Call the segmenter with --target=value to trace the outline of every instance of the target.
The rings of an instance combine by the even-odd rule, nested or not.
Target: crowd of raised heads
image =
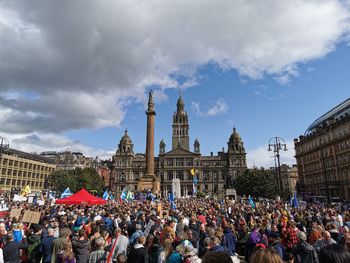
[[[28,204],[11,203],[11,208],[20,208],[24,211],[29,209],[42,212],[39,224],[24,223],[22,215],[17,218],[4,218],[0,224],[0,262],[11,263],[27,262],[60,263],[130,262],[135,263],[179,263],[216,262],[220,263],[233,262],[268,263],[294,262],[299,263],[350,263],[350,211],[337,207],[328,207],[320,205],[310,205],[299,209],[295,209],[286,204],[270,201],[256,203],[254,208],[248,201],[237,202],[228,199],[217,201],[210,199],[196,199],[180,199],[176,201],[176,208],[165,201],[123,202],[112,202],[102,206],[71,205],[67,206],[35,206]]]

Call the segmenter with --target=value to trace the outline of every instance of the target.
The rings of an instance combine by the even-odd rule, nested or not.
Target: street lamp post
[[[269,141],[268,147],[268,151],[272,151],[273,149],[275,161],[275,174],[277,182],[278,183],[276,183],[279,190],[282,191],[283,189],[282,178],[281,174],[280,157],[280,150],[282,150],[287,151],[287,147],[285,141],[280,137],[272,137]],[[277,168],[276,165],[276,158],[277,160]]]
[[[323,175],[326,188],[327,203],[331,203],[331,200],[329,190],[329,186],[327,173],[325,159],[324,148],[323,144],[325,143],[321,137],[320,141],[321,153],[321,159]]]
[[[0,177],[2,174],[2,156],[3,152],[6,152],[9,148],[9,143],[7,139],[3,137],[0,136]],[[0,178],[0,185],[3,185],[4,183],[5,178],[4,180],[4,178]]]

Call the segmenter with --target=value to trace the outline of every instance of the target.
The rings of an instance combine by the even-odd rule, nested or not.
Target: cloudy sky
[[[304,133],[307,126],[324,113],[349,97],[350,25],[350,0],[250,0],[179,0],[175,1],[153,0],[144,1],[138,0],[117,1],[113,0],[64,0],[58,1],[30,0],[24,1],[0,0],[0,136],[8,138],[11,147],[31,152],[62,150],[82,151],[85,155],[106,158],[114,152],[126,127],[134,143],[136,152],[145,152],[145,111],[146,93],[152,88],[155,94],[156,110],[156,153],[160,141],[163,137],[169,151],[171,144],[171,121],[179,91],[183,94],[189,116],[191,143],[198,137],[203,155],[225,149],[234,125],[245,142],[249,166],[269,166],[273,164],[272,154],[266,150],[270,137],[281,136],[288,145],[288,151],[281,154],[282,162],[294,163],[293,139]]]

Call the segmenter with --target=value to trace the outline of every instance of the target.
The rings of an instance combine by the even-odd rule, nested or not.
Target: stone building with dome
[[[198,191],[208,194],[214,193],[222,195],[231,184],[233,179],[242,171],[247,170],[246,161],[246,154],[242,140],[235,127],[227,142],[227,150],[223,149],[215,155],[212,153],[208,156],[202,156],[200,150],[200,143],[198,139],[194,140],[192,147],[190,147],[189,126],[188,114],[185,110],[185,104],[181,95],[180,95],[177,102],[177,110],[174,112],[172,120],[172,136],[171,149],[168,150],[166,144],[163,139],[159,142],[158,156],[154,157],[155,175],[160,178],[161,188],[161,193],[164,197],[172,188],[172,180],[176,178],[180,179],[181,196],[192,195],[192,187],[193,177],[190,172],[194,168],[200,182],[197,184]],[[118,195],[126,187],[133,192],[137,189],[138,181],[145,175],[146,161],[145,154],[134,153],[133,144],[131,139],[126,129],[125,134],[120,140],[116,153],[113,157],[113,169],[110,184],[110,189]]]

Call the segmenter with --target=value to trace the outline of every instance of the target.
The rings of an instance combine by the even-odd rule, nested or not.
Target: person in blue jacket
[[[232,254],[234,255],[236,250],[236,239],[229,226],[225,227],[224,229],[223,246]]]

